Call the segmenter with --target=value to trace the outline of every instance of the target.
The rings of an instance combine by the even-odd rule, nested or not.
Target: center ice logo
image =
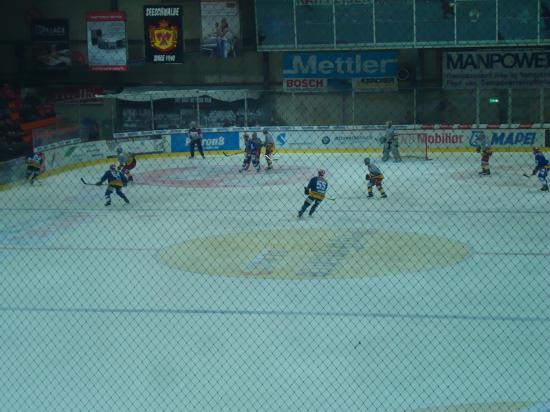
[[[281,134],[277,135],[276,140],[279,146],[281,146],[285,145],[287,140],[286,137],[286,133],[279,133]]]

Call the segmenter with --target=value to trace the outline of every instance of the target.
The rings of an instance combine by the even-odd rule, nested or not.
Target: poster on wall
[[[443,87],[447,89],[466,89],[485,88],[489,89],[524,88],[531,88],[550,87],[550,52],[540,49],[511,49],[502,50],[485,50],[473,51],[469,50],[443,53]]]
[[[350,90],[396,90],[399,64],[399,52],[394,50],[386,51],[314,52],[284,52],[283,57],[283,89],[290,92],[299,91]]]
[[[183,25],[182,21],[183,15],[181,5],[165,6],[155,5],[153,6],[144,6],[144,11],[145,61],[148,63],[183,63]]]
[[[237,1],[201,0],[201,25],[202,29],[201,50],[209,56],[223,58],[236,57],[240,54],[241,44],[239,7]]]
[[[32,60],[34,70],[66,70],[71,64],[71,53],[69,43],[69,27],[67,19],[32,19],[31,24]]]
[[[126,12],[112,11],[106,12],[86,12],[87,36],[88,64],[91,71],[128,71],[127,59]]]

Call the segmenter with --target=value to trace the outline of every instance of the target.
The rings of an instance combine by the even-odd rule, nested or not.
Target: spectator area
[[[48,103],[34,89],[26,89],[22,91],[15,87],[5,83],[0,89],[0,161],[4,161],[24,155],[32,151],[32,130],[36,128],[48,126],[55,123],[55,113],[53,105]]]

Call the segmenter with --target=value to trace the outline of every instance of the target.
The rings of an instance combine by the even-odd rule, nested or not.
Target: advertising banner
[[[88,65],[92,71],[127,71],[127,46],[126,23],[126,16],[125,12],[114,12],[109,11],[105,12],[86,12],[87,32]]]
[[[290,91],[296,90],[331,89],[349,89],[353,88],[384,89],[384,90],[397,88],[398,64],[398,51],[374,51],[372,52],[286,52],[283,56],[283,85],[285,90]]]
[[[47,165],[47,169],[49,172],[58,168],[92,160],[106,159],[106,147],[104,142],[87,142],[89,143],[75,144],[62,147],[48,148],[44,151],[45,161]]]
[[[499,129],[441,130],[422,130],[396,129],[402,148],[419,148],[427,145],[430,150],[438,151],[438,149],[465,149],[478,147],[480,140],[484,135],[494,148],[520,149],[535,146],[544,146],[545,131],[541,129]],[[281,150],[288,149],[321,149],[328,150],[353,149],[381,149],[380,139],[386,132],[382,129],[347,130],[344,127],[340,130],[316,128],[303,128],[297,127],[289,129],[280,129],[274,128],[270,130],[275,139],[277,148]]]
[[[124,151],[136,154],[142,154],[161,153],[165,152],[165,140],[160,136],[147,136],[140,138],[106,140],[107,149],[111,156],[115,156],[117,147],[122,147]]]
[[[550,87],[550,51],[534,50],[509,49],[503,50],[467,51],[449,52],[443,53],[443,87],[449,89],[461,89],[484,88],[496,89],[515,88],[531,88]]]
[[[203,132],[203,137],[202,144],[204,151],[239,150],[239,132],[233,131],[231,132]],[[187,133],[183,133],[179,134],[172,134],[171,145],[171,152],[189,152],[190,148],[189,144],[190,140]]]
[[[332,149],[355,148],[376,148],[380,145],[378,139],[383,133],[375,130],[355,131],[341,130],[343,131],[321,130],[306,130],[302,131],[296,130],[291,131],[282,131],[280,132],[272,131],[278,149]]]
[[[524,148],[543,145],[544,141],[544,131],[541,129],[472,129],[468,130],[410,130],[404,131],[396,130],[401,143],[413,143],[426,144],[430,148],[436,150],[439,148],[474,148],[480,146],[480,142],[486,139],[493,148]]]
[[[153,6],[144,6],[145,61],[148,63],[183,63],[183,14],[181,5],[165,6],[155,5]]]
[[[283,76],[286,78],[325,78],[340,79],[363,78],[376,78],[393,77],[397,76],[398,56],[397,51],[377,51],[373,52],[290,52],[284,53],[283,60]]]
[[[66,70],[71,64],[71,53],[69,43],[69,28],[67,19],[33,19],[31,22],[31,31],[32,53],[33,68],[36,70]]]
[[[328,85],[328,79],[323,78],[323,79],[302,78],[298,79],[294,78],[286,78],[283,83],[283,87],[285,91],[305,90],[316,90],[318,91],[327,89]]]
[[[108,140],[81,143],[77,141],[69,142],[65,145],[53,145],[37,148],[37,150],[44,152],[45,161],[48,172],[49,171],[62,167],[95,160],[101,160],[116,157],[116,148],[121,147],[127,152],[135,154],[140,154],[161,153],[165,151],[165,144],[164,139],[160,138],[156,139],[148,138],[142,139],[132,139],[120,141]]]
[[[55,103],[59,102],[63,102],[66,104],[104,104],[103,100],[97,97],[98,96],[105,94],[105,90],[102,86],[84,85],[72,86],[74,85],[66,85],[64,86],[51,86],[36,92],[45,98],[47,102]]]
[[[202,33],[201,50],[208,53],[212,57],[218,57],[222,58],[237,57],[240,53],[240,21],[238,1],[201,0],[201,19]]]

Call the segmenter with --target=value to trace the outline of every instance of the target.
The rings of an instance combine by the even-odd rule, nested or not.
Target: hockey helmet
[[[320,177],[324,177],[326,172],[325,170],[321,169],[319,169],[318,172],[318,176]]]
[[[123,152],[123,151],[122,147],[118,147],[116,150],[116,153],[119,154]]]
[[[115,170],[117,169],[117,165],[113,163],[114,164],[110,164],[109,168],[111,169],[109,170]]]
[[[541,151],[539,147],[533,147],[532,151],[534,152],[532,153],[540,153]]]
[[[368,157],[364,159],[364,163],[365,165],[369,165],[370,163],[370,157],[369,159]]]
[[[267,133],[268,131],[266,127],[264,127],[261,129],[262,133]]]

